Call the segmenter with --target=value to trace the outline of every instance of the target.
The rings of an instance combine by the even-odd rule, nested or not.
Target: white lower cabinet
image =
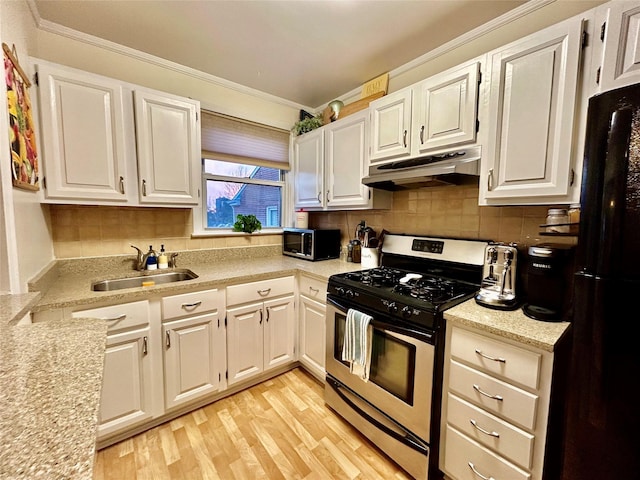
[[[224,311],[224,292],[216,289],[178,295],[162,298],[163,318],[162,335],[164,346],[164,378],[165,406],[167,410],[184,405],[218,391],[223,384],[222,377],[224,370],[225,353],[224,322],[221,316]]]
[[[447,478],[455,480],[474,480],[485,478],[524,480],[540,480],[543,472],[553,369],[553,353],[522,346],[485,333],[452,326],[447,331],[442,412],[440,466]]]
[[[306,369],[321,381],[325,380],[325,328],[326,298],[327,283],[302,274],[299,279],[299,361]]]
[[[291,276],[281,278],[231,286],[227,288],[227,356],[228,384],[233,385],[249,379],[259,374],[293,362],[295,357],[296,320],[295,313],[295,279]]]
[[[150,420],[154,414],[153,381],[154,377],[153,366],[153,357],[159,353],[158,342],[151,334],[149,302],[145,300],[136,302],[73,312],[72,317],[102,318],[109,324],[108,330],[98,428],[98,440]]]

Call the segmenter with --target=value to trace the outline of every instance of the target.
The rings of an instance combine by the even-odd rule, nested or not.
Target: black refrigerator
[[[581,221],[575,259],[571,358],[566,387],[563,440],[561,444],[561,479],[566,480],[640,480],[640,337],[635,333],[640,325],[640,83],[594,96],[589,100],[581,198]]]

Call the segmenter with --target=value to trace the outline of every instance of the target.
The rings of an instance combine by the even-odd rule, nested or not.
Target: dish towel
[[[370,324],[372,317],[357,310],[353,309],[348,309],[346,317],[345,331],[342,355],[342,360],[349,362],[351,373],[358,376],[367,383],[369,378],[373,332],[373,328]]]

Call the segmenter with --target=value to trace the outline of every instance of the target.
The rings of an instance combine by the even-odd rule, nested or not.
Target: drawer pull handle
[[[266,288],[268,289],[257,290],[257,293],[262,296],[265,296],[269,294],[271,290],[271,288]]]
[[[467,463],[475,475],[479,477],[483,480],[496,480],[492,477],[488,477],[483,475],[479,472],[476,469],[473,463],[469,462]]]
[[[476,429],[485,434],[499,439],[500,435],[497,431],[496,433],[495,431],[491,432],[480,427],[478,425],[476,421],[470,418],[470,422]]]
[[[316,293],[320,292],[319,291],[319,289],[317,288],[311,287],[310,285],[309,290]]]
[[[202,301],[196,301],[198,302],[190,303],[184,303],[180,306],[184,309],[190,309],[198,307],[202,304]]]
[[[125,314],[118,315],[120,316],[109,318],[103,318],[100,320],[111,322],[117,322],[125,319],[127,315]]]
[[[495,400],[499,401],[503,401],[503,397],[499,395],[492,395],[483,391],[478,385],[474,384],[473,385],[474,390],[475,390],[482,395]]]
[[[505,363],[506,363],[506,359],[505,359],[501,357],[493,357],[483,353],[480,349],[475,349],[475,353],[481,356],[486,359],[498,362]]]

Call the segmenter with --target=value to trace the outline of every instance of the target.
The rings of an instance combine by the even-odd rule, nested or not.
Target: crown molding
[[[325,108],[327,103],[315,108],[303,105],[248,87],[227,80],[150,54],[60,25],[41,18],[34,0],[26,0],[29,6],[35,23],[38,29],[72,39],[76,41],[94,46],[147,63],[190,76],[199,80],[236,91],[254,97],[297,109],[303,109],[309,111],[320,111]],[[467,44],[499,28],[557,1],[558,0],[530,0],[524,4],[444,44],[389,72],[390,79],[398,76],[433,60],[449,52]],[[360,86],[338,97],[340,99],[349,98],[360,94]]]
[[[524,4],[446,43],[389,72],[389,78],[391,79],[431,61],[451,51],[461,47],[491,32],[525,16],[537,10],[557,1],[558,0],[529,0]],[[340,96],[339,99],[349,98],[360,94],[361,87],[358,87]],[[317,109],[323,109],[327,105],[323,105]]]
[[[312,110],[312,108],[298,103],[245,86],[236,83],[175,62],[170,61],[117,43],[75,30],[41,18],[33,0],[27,0],[38,29],[90,45],[143,62],[192,77],[202,81],[236,91],[240,93],[296,109]]]

